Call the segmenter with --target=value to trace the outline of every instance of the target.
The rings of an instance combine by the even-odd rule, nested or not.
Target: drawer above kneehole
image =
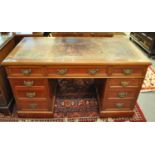
[[[89,77],[87,78],[92,77],[103,77],[107,76],[107,68],[103,66],[78,66],[74,67],[70,66],[66,66],[60,67],[61,66],[55,67],[57,66],[50,66],[52,67],[47,67],[46,71],[48,76],[57,77]]]

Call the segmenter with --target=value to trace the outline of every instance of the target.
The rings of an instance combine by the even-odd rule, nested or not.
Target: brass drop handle
[[[66,69],[58,69],[57,72],[59,75],[65,75],[66,74],[68,70]]]
[[[98,74],[96,73],[100,70],[96,69],[92,69],[88,70],[89,74],[93,75]]]
[[[32,70],[31,72],[31,69],[22,69],[21,72],[23,75],[27,75],[31,74]]]
[[[123,87],[127,87],[129,84],[129,82],[123,81],[121,81],[120,85]]]
[[[123,98],[127,96],[127,93],[125,92],[120,92],[119,94],[118,92],[118,97],[121,98]]]
[[[30,104],[29,103],[29,108],[32,109],[36,109],[38,106],[38,104],[34,103]]]
[[[34,82],[35,81],[24,81],[24,85],[29,87],[33,86]]]
[[[133,71],[132,69],[123,69],[124,76],[125,75],[131,75]]]
[[[34,92],[27,92],[26,95],[28,98],[32,98],[36,96],[36,93]]]
[[[118,108],[123,108],[124,106],[124,104],[122,103],[117,103],[114,105]]]

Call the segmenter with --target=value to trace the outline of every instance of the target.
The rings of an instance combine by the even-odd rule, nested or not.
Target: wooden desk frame
[[[13,51],[3,62],[5,66],[13,91],[16,101],[17,112],[19,117],[37,117],[41,118],[46,117],[53,117],[54,109],[55,91],[55,87],[53,83],[52,87],[49,79],[72,78],[91,78],[96,79],[97,83],[96,87],[97,87],[99,106],[99,112],[101,117],[117,117],[124,116],[128,117],[134,115],[134,107],[144,79],[147,69],[147,67],[151,64],[149,60],[135,49],[129,46],[126,51],[129,52],[129,50],[135,50],[135,54],[133,51],[133,59],[137,58],[133,61],[127,61],[123,60],[117,61],[95,61],[97,60],[87,62],[85,61],[81,62],[76,60],[73,53],[74,62],[70,61],[71,62],[55,60],[57,57],[53,56],[54,55],[62,52],[62,49],[64,45],[60,47],[60,51],[51,53],[49,51],[52,45],[51,46],[50,38],[38,38],[34,39],[32,38],[28,38],[22,41]],[[35,57],[38,45],[41,52],[40,44],[47,44],[49,41],[49,47],[45,47],[45,45],[42,45],[41,48],[45,48],[47,53],[50,53],[55,59],[41,59],[44,53],[43,52],[39,53],[41,56],[39,61],[38,57],[36,60],[31,58],[31,53],[35,59]],[[123,38],[113,38],[107,41],[113,42],[114,39],[114,46],[116,46],[116,41],[125,42],[128,46],[128,41]],[[56,41],[61,42],[60,38],[58,39],[54,38],[54,44]],[[104,50],[110,47],[108,42],[108,46],[105,44]],[[118,42],[118,50],[123,46]],[[89,46],[86,42],[92,40],[87,39],[82,39]],[[30,52],[28,54],[23,51],[27,51],[27,46]],[[74,45],[73,42],[71,46],[67,44],[68,49]],[[96,39],[92,41],[102,41],[102,39]],[[80,47],[79,48],[81,51],[81,47],[76,45],[76,48]],[[33,47],[29,47],[29,42]],[[118,59],[118,57],[113,55],[113,57]],[[104,84],[102,79],[106,79]],[[28,41],[27,45],[24,41]],[[33,45],[30,43],[34,41]],[[72,48],[73,52],[75,48]],[[64,41],[65,38],[61,39]],[[125,49],[127,47],[124,45]],[[83,42],[80,43],[83,45]],[[19,48],[22,47],[22,50]]]

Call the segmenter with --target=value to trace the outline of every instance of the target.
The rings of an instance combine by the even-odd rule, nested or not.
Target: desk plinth
[[[5,66],[14,94],[16,101],[17,112],[20,117],[52,117],[54,112],[55,89],[56,89],[55,83],[51,83],[49,79],[72,78],[95,78],[98,97],[99,111],[101,117],[108,117],[131,116],[135,113],[133,110],[147,70],[147,66],[151,64],[147,58],[133,45],[124,37],[115,37],[113,38],[25,38],[11,53],[3,62]]]

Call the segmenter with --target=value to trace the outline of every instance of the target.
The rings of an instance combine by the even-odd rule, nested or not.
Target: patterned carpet
[[[155,70],[150,66],[149,65],[144,81],[144,83],[143,83],[141,92],[155,91]]]
[[[94,82],[93,80],[83,79],[70,79],[68,80],[62,79],[58,81],[57,95],[54,108],[54,118],[43,119],[39,119],[29,118],[31,119],[23,118],[18,118],[15,107],[11,116],[5,116],[2,114],[0,114],[0,121],[19,122],[125,122],[123,121],[132,122],[145,122],[146,120],[138,104],[136,104],[135,109],[134,108],[135,113],[132,117],[106,118],[100,118],[99,115],[98,102],[96,97],[96,93],[94,93],[95,87]]]
[[[37,118],[18,118],[18,117],[15,111],[13,113],[11,116],[4,116],[4,115],[0,113],[0,122],[146,122],[146,119],[140,108],[138,104],[137,103],[134,110],[135,114],[131,117],[126,117],[110,118],[100,118],[96,112],[95,110],[93,113],[94,116],[80,117],[67,117],[61,118],[60,116],[57,118],[49,118],[45,119]],[[80,113],[76,112],[77,115],[80,115]],[[89,114],[91,114],[90,111]],[[57,115],[59,114],[54,114]]]

